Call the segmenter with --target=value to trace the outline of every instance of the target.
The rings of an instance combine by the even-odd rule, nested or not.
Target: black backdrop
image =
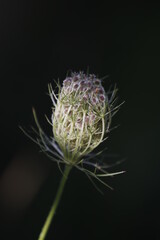
[[[89,4],[81,2],[61,1],[44,2],[35,0],[29,1],[23,1],[0,0],[0,81],[1,90],[0,99],[1,148],[0,169],[0,224],[1,228],[0,239],[4,240],[15,239],[32,240],[36,239],[53,200],[61,175],[56,165],[38,152],[38,148],[23,135],[17,125],[27,126],[34,125],[31,108],[35,107],[43,128],[49,129],[44,117],[45,112],[50,117],[51,109],[51,102],[47,94],[47,83],[59,78],[61,83],[65,77],[68,70],[76,71],[89,69],[89,73],[94,73],[101,77],[107,74],[111,75],[109,79],[104,80],[104,86],[116,82],[119,89],[119,103],[125,99],[125,103],[114,119],[113,126],[120,123],[120,127],[111,133],[106,144],[109,153],[117,154],[127,160],[115,168],[118,170],[126,170],[126,173],[108,180],[114,191],[102,187],[104,195],[100,195],[85,176],[76,170],[72,171],[65,189],[63,197],[49,232],[47,239],[147,239],[160,240],[160,222],[159,218],[160,210],[160,198],[159,190],[160,172],[159,141],[160,126],[159,99],[160,76],[159,72],[160,58],[160,6],[153,4],[127,4],[123,6],[114,4],[94,3]]]

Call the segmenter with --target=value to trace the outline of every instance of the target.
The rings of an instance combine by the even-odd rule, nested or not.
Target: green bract
[[[53,161],[57,162],[59,169],[62,164],[73,166],[84,172],[91,181],[93,177],[100,182],[107,186],[108,186],[105,182],[101,180],[101,177],[112,176],[123,172],[109,173],[105,170],[110,167],[100,160],[101,152],[95,153],[91,152],[101,143],[107,139],[113,115],[118,111],[120,105],[115,107],[117,88],[110,88],[106,93],[102,85],[102,81],[93,74],[85,74],[81,72],[76,73],[74,72],[63,81],[63,86],[57,85],[59,90],[57,94],[53,91],[51,83],[48,85],[49,89],[49,94],[53,104],[51,121],[47,119],[52,126],[53,133],[51,137],[45,134],[38,121],[35,110],[33,108],[33,114],[38,130],[32,128],[37,137],[33,137],[21,128],[26,135],[39,145],[42,151]]]

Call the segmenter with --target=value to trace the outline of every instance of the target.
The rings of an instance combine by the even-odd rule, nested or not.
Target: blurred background
[[[69,178],[59,207],[46,239],[72,239],[133,240],[147,239],[160,240],[160,156],[159,152],[160,120],[159,102],[160,76],[160,6],[155,4],[110,4],[99,1],[95,3],[88,4],[82,1],[50,1],[24,0],[20,1],[0,0],[0,7],[0,107],[1,111],[0,120],[1,151],[0,165],[0,240],[6,240],[13,239],[36,240],[47,215],[56,192],[61,176],[57,166],[40,153],[38,147],[28,139],[20,130],[18,126],[20,125],[29,129],[34,123],[31,108],[35,106],[40,123],[46,132],[49,128],[44,116],[46,114],[50,117],[52,104],[47,94],[47,84],[59,78],[61,84],[68,70],[77,71],[81,70],[96,74],[101,77],[109,74],[109,78],[103,81],[104,87],[116,83],[119,89],[119,103],[125,99],[125,103],[113,121],[113,127],[120,124],[119,128],[110,133],[109,139],[105,143],[108,149],[108,154],[117,154],[121,158],[127,159],[115,169],[120,171],[125,169],[126,173],[107,180],[114,189],[114,191],[101,187],[105,195],[100,195],[86,177],[80,172],[73,170]]]

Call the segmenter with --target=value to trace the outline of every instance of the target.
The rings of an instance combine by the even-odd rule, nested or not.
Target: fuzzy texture
[[[64,154],[66,160],[73,163],[77,161],[90,152],[95,148],[101,143],[105,133],[105,124],[107,103],[107,98],[104,89],[101,84],[101,80],[94,75],[86,75],[81,72],[79,73],[72,73],[71,77],[67,77],[63,82],[63,86],[58,96],[57,102],[53,111],[52,121],[53,129],[53,133],[55,138]]]

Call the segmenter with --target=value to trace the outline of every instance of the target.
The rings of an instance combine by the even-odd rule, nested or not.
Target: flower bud
[[[75,163],[79,160],[85,155],[89,153],[99,145],[102,141],[105,133],[106,113],[107,99],[105,91],[101,84],[101,80],[94,75],[93,74],[87,75],[82,72],[77,73],[72,73],[71,77],[67,77],[63,82],[63,87],[61,88],[57,98],[57,101],[53,110],[52,124],[53,128],[53,134],[55,139],[59,145],[64,155],[65,160],[71,163]],[[51,92],[50,96],[53,97]]]

